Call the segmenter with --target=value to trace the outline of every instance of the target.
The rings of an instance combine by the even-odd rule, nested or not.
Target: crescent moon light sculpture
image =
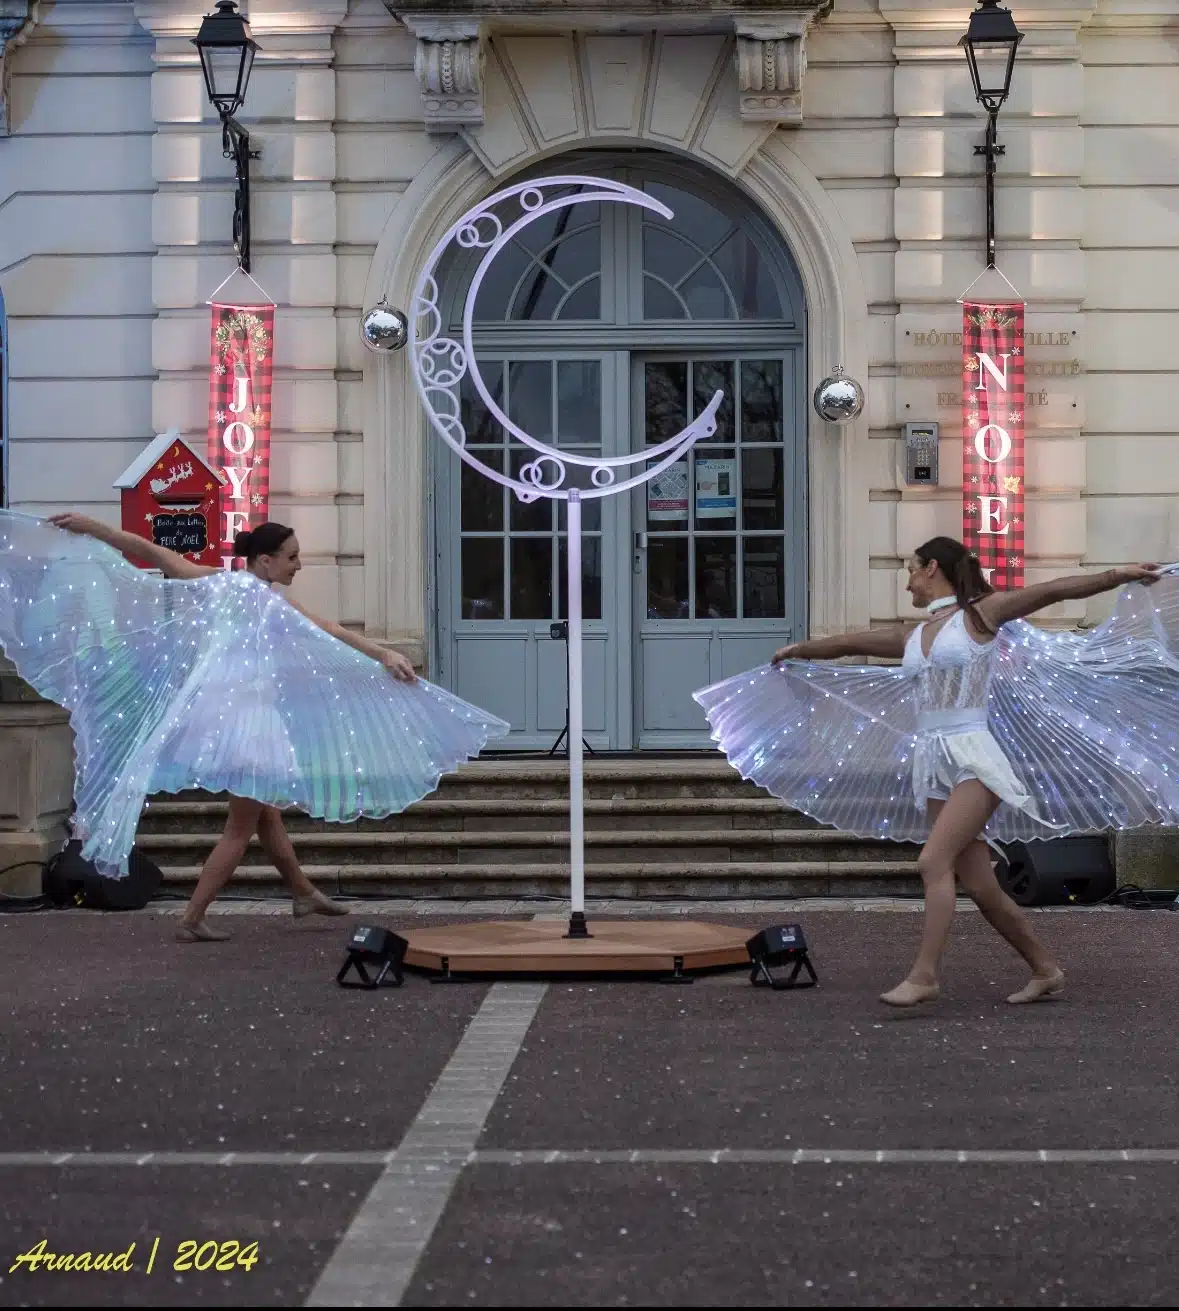
[[[655,198],[622,183],[584,176],[556,176],[508,186],[471,209],[444,234],[432,251],[415,286],[410,306],[409,355],[415,384],[433,431],[466,463],[486,477],[512,490],[522,503],[543,498],[567,502],[570,708],[568,729],[571,807],[571,938],[588,936],[584,911],[584,854],[581,501],[620,494],[651,479],[683,457],[695,443],[716,433],[716,414],[725,393],[716,391],[705,409],[675,436],[635,453],[614,457],[580,455],[542,443],[515,424],[490,394],[476,362],[473,340],[474,307],[478,291],[495,257],[521,230],[551,212],[579,204],[604,202],[635,205],[670,219],[673,213]],[[467,446],[458,391],[464,377],[468,377],[490,414],[516,441],[536,452],[515,477],[486,465]],[[446,335],[439,299],[437,267],[450,246],[484,251],[465,296],[461,341]],[[575,470],[583,471],[577,482],[568,481]]]

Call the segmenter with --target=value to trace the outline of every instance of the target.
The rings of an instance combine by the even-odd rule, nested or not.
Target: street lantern
[[[233,116],[243,106],[254,58],[260,46],[252,39],[248,22],[238,13],[235,0],[217,0],[215,12],[204,17],[197,36],[191,40],[199,52],[208,97],[222,121],[223,157],[234,160],[237,179],[233,220],[233,242],[240,266],[247,274],[250,270],[249,160],[260,158],[260,152],[250,150],[249,135]]]
[[[1017,49],[1024,36],[1018,31],[1010,10],[999,7],[998,0],[980,0],[980,7],[971,14],[967,33],[959,42],[966,52],[976,99],[991,113],[997,113],[1009,94]]]
[[[997,119],[999,111],[1009,94],[1017,50],[1024,36],[1018,31],[1010,11],[999,7],[998,0],[980,0],[979,8],[971,13],[968,30],[959,43],[965,51],[976,99],[987,110],[988,120],[984,144],[975,148],[975,155],[986,157],[986,259],[988,268],[995,268],[995,187],[996,159],[1005,154],[1005,147],[997,144]]]

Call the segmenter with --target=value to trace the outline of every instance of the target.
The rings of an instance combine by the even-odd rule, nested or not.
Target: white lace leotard
[[[917,738],[913,778],[915,799],[923,806],[928,799],[945,800],[956,785],[975,778],[1006,803],[1034,815],[1035,806],[988,727],[988,701],[995,641],[977,642],[966,629],[963,612],[959,609],[936,633],[928,655],[922,649],[923,623],[907,639],[902,665],[904,675],[915,680],[918,709]]]

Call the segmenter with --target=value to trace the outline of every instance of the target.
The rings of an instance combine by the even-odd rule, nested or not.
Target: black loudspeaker
[[[1103,901],[1115,892],[1117,883],[1106,837],[1069,837],[1034,841],[1001,843],[1005,858],[997,863],[996,875],[1003,890],[1021,907],[1075,904],[1093,904]]]
[[[133,848],[129,858],[127,875],[119,879],[102,877],[92,864],[81,857],[82,842],[72,839],[64,849],[47,862],[43,879],[43,893],[54,905],[113,911],[142,909],[151,900],[162,884],[162,871],[137,848]]]

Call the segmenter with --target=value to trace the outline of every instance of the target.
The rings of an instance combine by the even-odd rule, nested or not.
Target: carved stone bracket
[[[832,0],[728,0],[678,0],[599,0],[595,3],[546,3],[542,0],[384,0],[387,7],[417,39],[415,70],[421,88],[426,128],[435,131],[451,131],[484,123],[484,43],[488,32],[577,31],[588,33],[653,30],[684,34],[736,30],[736,69],[739,85],[741,118],[748,122],[794,124],[802,122],[802,86],[806,65],[805,37],[812,24],[831,9]]]
[[[451,132],[465,126],[479,125],[484,122],[483,87],[484,50],[482,24],[478,18],[448,17],[433,15],[410,16],[402,13],[402,20],[417,39],[415,71],[421,90],[425,125],[428,131]]]
[[[822,6],[817,4],[810,13],[785,14],[771,22],[737,19],[736,58],[741,117],[746,121],[797,125],[802,122],[802,90],[806,64],[805,34]]]
[[[7,136],[9,132],[9,99],[11,68],[9,57],[12,51],[24,43],[32,32],[39,18],[39,0],[0,0],[0,136]]]

